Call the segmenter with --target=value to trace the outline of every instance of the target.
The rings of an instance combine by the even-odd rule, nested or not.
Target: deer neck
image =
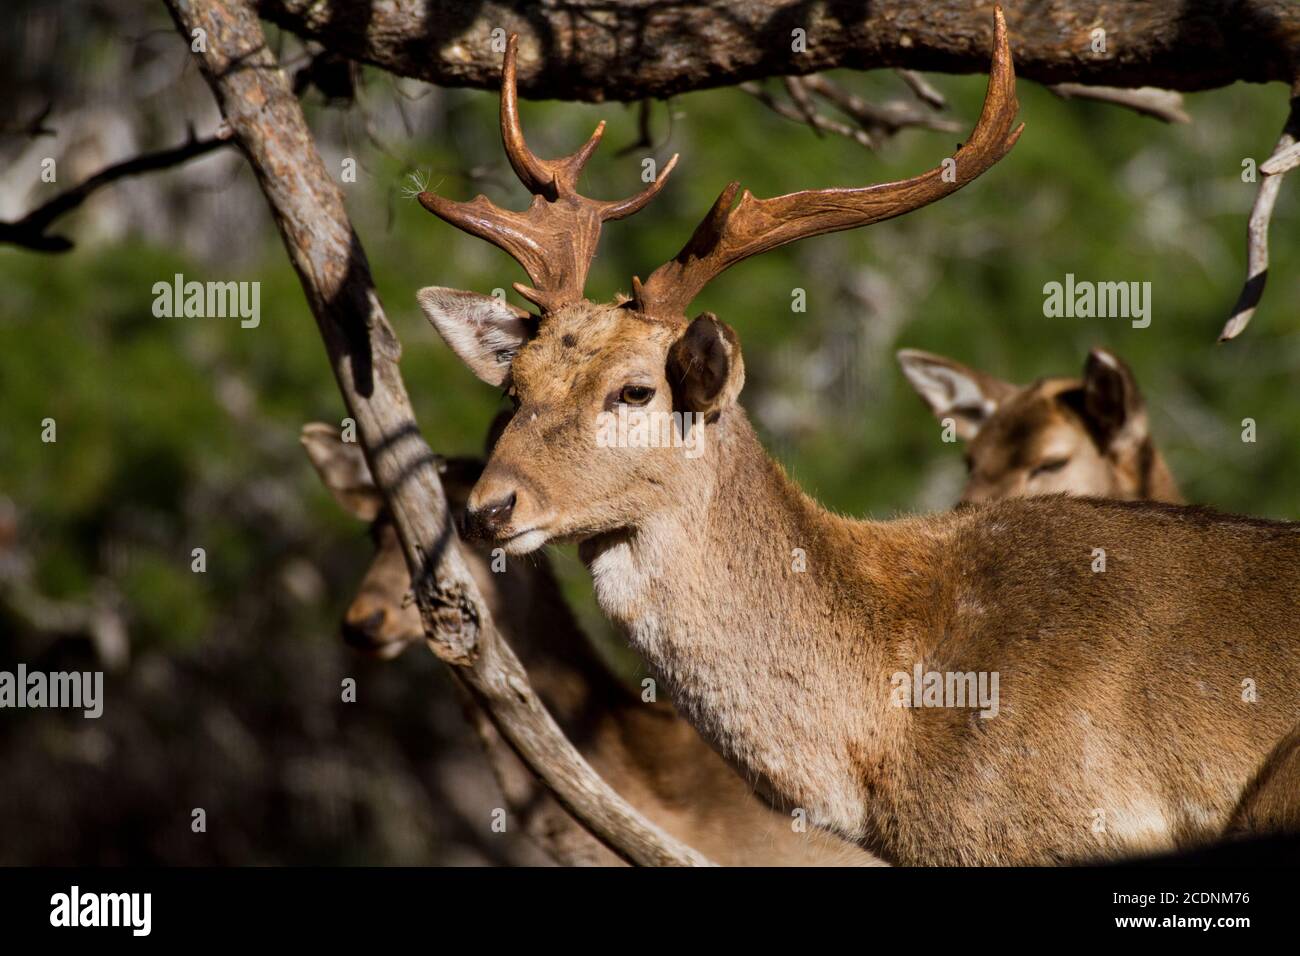
[[[671,689],[676,704],[711,742],[772,797],[852,839],[861,838],[861,809],[872,774],[863,768],[879,767],[889,752],[887,690],[900,636],[881,625],[890,618],[888,583],[902,557],[889,525],[849,521],[825,511],[803,493],[764,452],[743,412],[735,407],[718,420],[699,478],[672,508],[654,513],[632,530],[602,537],[583,546],[600,605]]]

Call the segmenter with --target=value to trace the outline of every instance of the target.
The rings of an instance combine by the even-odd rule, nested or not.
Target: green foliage
[[[1108,106],[1058,100],[1037,86],[1021,84],[1024,138],[1007,159],[974,185],[930,209],[870,229],[817,239],[744,263],[715,283],[695,304],[731,322],[742,338],[750,380],[744,398],[773,450],[810,491],[843,512],[883,515],[950,502],[960,481],[960,457],[898,375],[891,352],[906,345],[941,352],[1014,381],[1077,373],[1090,345],[1107,345],[1129,360],[1147,393],[1156,437],[1190,499],[1252,514],[1300,518],[1290,477],[1300,466],[1300,403],[1293,400],[1300,348],[1294,305],[1300,295],[1295,189],[1285,188],[1275,216],[1269,289],[1254,323],[1240,341],[1216,348],[1213,341],[1243,281],[1245,222],[1256,186],[1241,181],[1242,159],[1266,157],[1284,115],[1281,88],[1237,87],[1190,97],[1191,127],[1168,127]],[[196,641],[236,596],[295,556],[343,552],[353,573],[366,559],[356,526],[329,503],[295,444],[302,422],[340,419],[342,406],[300,289],[267,216],[230,242],[262,249],[257,268],[241,275],[160,246],[84,244],[61,258],[0,249],[0,491],[19,504],[43,589],[59,597],[84,593],[99,574],[112,577],[130,604],[135,640]],[[635,109],[526,102],[523,121],[539,154],[569,153],[601,116],[611,124],[582,186],[590,196],[613,197],[639,190],[642,159],[684,155],[660,201],[635,218],[607,226],[588,291],[608,298],[674,254],[726,182],[736,178],[759,195],[907,177],[951,152],[954,136],[908,130],[875,155],[777,117],[735,89],[689,95],[653,111],[654,146],[638,147]],[[404,346],[403,368],[426,438],[444,454],[476,453],[500,399],[456,362],[419,315],[413,294],[423,285],[446,284],[487,292],[524,277],[503,254],[446,226],[400,194],[405,174],[417,167],[431,174],[431,188],[462,200],[480,190],[519,209],[525,201],[499,150],[495,95],[452,91],[445,94],[445,136],[401,144],[406,162],[366,147],[360,183],[343,187],[388,312]],[[262,323],[242,330],[236,320],[154,318],[151,287],[178,272],[194,279],[260,279]],[[1043,285],[1070,273],[1081,279],[1151,281],[1154,319],[1146,330],[1115,319],[1044,318]],[[939,78],[957,116],[973,122],[984,90],[981,78]],[[840,81],[878,97],[904,95],[891,77],[842,77]],[[229,378],[243,384],[250,404],[239,414],[217,394]],[[586,593],[585,575],[570,555],[559,562],[573,595]],[[280,499],[248,505],[266,480],[280,482]],[[208,548],[209,573],[191,574],[189,552]],[[38,440],[46,416],[59,424],[56,445]],[[1241,420],[1258,421],[1258,443],[1240,441]],[[790,311],[794,288],[807,290],[807,313]],[[104,556],[106,540],[125,551],[117,563]],[[316,528],[318,540],[304,540],[288,526]],[[489,171],[485,182],[469,183],[467,169]],[[300,507],[297,525],[281,518]]]

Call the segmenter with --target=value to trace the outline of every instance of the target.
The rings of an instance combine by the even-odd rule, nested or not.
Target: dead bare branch
[[[1259,167],[1260,172],[1267,176],[1275,176],[1284,174],[1300,165],[1300,143],[1296,143],[1275,153]]]
[[[818,125],[816,108],[804,84],[804,78],[788,76],[783,78],[784,86],[798,113],[802,115],[805,121],[813,130],[816,135],[822,136],[822,131]]]
[[[904,69],[896,69],[895,72],[911,90],[916,97],[924,103],[936,110],[943,110],[947,108],[946,98],[920,73],[914,70]]]
[[[740,85],[740,89],[752,96],[779,115],[798,123],[809,125],[818,133],[826,132],[852,139],[868,150],[874,150],[877,145],[868,132],[831,119],[815,112],[808,116],[791,104],[776,98],[759,84],[748,82]]]
[[[1088,85],[1077,83],[1060,83],[1048,87],[1050,91],[1063,99],[1085,99],[1120,106],[1168,123],[1191,123],[1191,116],[1184,111],[1182,96],[1179,92],[1151,87],[1127,88]]]
[[[874,104],[841,87],[824,76],[814,75],[803,78],[806,86],[874,134],[890,136],[905,128],[920,128],[948,133],[963,131],[964,125],[954,120],[935,116],[928,111],[916,110],[911,104],[896,101],[884,104]]]
[[[1288,117],[1279,140],[1268,161],[1259,167],[1263,173],[1267,165],[1278,172],[1263,175],[1248,222],[1247,235],[1247,279],[1227,321],[1219,336],[1218,342],[1230,341],[1242,333],[1251,320],[1261,300],[1267,278],[1269,259],[1268,233],[1272,215],[1286,171],[1294,166],[1290,158],[1300,139],[1300,82],[1296,83],[1291,101]]]
[[[81,206],[90,195],[118,180],[179,165],[228,145],[227,140],[220,135],[200,140],[191,134],[187,142],[177,147],[141,155],[109,166],[75,186],[61,193],[15,222],[0,222],[0,242],[15,245],[35,251],[57,253],[69,251],[75,244],[65,236],[49,235],[47,231],[55,220]]]
[[[299,104],[267,43],[249,0],[166,0],[186,44],[196,28],[207,36],[207,51],[197,54],[200,68],[264,192],[321,333],[334,373],[369,463],[399,531],[430,647],[470,691],[517,753],[582,824],[620,856],[636,864],[703,865],[709,862],[641,818],[591,770],[540,704],[518,660],[496,630],[463,559],[432,454],[420,435],[398,366],[400,347],[373,286],[365,253],[345,213],[340,189],[324,168]]]
[[[954,120],[934,116],[930,110],[918,110],[910,104],[896,101],[884,104],[874,104],[845,89],[822,75],[815,74],[801,77],[783,77],[783,85],[790,97],[789,102],[779,99],[757,82],[741,83],[740,88],[783,117],[808,126],[819,136],[826,132],[852,139],[868,149],[874,150],[882,140],[905,128],[913,127],[951,133],[962,131],[962,125]],[[813,94],[830,104],[856,124],[852,126],[822,114],[818,109]]]

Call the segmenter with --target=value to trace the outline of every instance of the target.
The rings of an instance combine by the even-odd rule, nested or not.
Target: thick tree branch
[[[985,72],[993,4],[958,0],[822,0],[712,0],[683,4],[668,0],[554,0],[544,4],[523,0],[257,0],[260,14],[278,25],[338,52],[396,73],[448,86],[496,87],[502,50],[492,46],[493,30],[520,33],[519,84],[521,95],[580,100],[640,100],[774,76],[801,75],[839,67],[862,69],[889,67],[956,73]],[[1003,0],[1018,76],[1046,84],[1067,82],[1116,87],[1150,86],[1187,91],[1220,87],[1238,80],[1290,82],[1300,64],[1300,2],[1280,0]],[[1105,30],[1105,52],[1094,52],[1094,30]],[[794,30],[805,30],[806,52],[795,52]]]
[[[176,166],[227,145],[225,137],[220,135],[200,140],[191,135],[187,142],[177,147],[141,155],[109,166],[75,186],[61,193],[15,222],[0,222],[0,243],[7,243],[42,252],[64,252],[73,248],[73,242],[65,237],[46,233],[55,219],[79,207],[94,192],[120,179]]]
[[[247,0],[166,0],[187,45],[196,28],[204,31],[207,49],[197,59],[238,145],[244,151],[267,199],[324,340],[331,364],[373,473],[401,537],[430,646],[489,713],[502,734],[570,812],[619,855],[637,864],[707,864],[707,860],[641,818],[589,768],[538,701],[517,658],[499,637],[462,557],[433,456],[420,436],[398,366],[400,348],[373,287],[366,257],[345,213],[341,192],[324,168],[299,105],[266,42],[256,15]]]

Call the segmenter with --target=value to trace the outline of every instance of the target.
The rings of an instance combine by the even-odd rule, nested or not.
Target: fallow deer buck
[[[556,541],[577,540],[603,610],[667,682],[682,713],[777,806],[803,808],[812,821],[896,863],[975,864],[1067,861],[1195,844],[1220,832],[1256,768],[1300,714],[1300,527],[1164,505],[1056,497],[1015,499],[932,516],[865,522],[830,513],[804,494],[764,452],[738,400],[745,374],[737,334],[710,313],[687,319],[685,310],[707,282],[736,262],[801,238],[878,222],[935,202],[976,178],[1009,152],[1020,132],[1006,27],[998,11],[989,91],[976,129],[951,160],[916,178],[858,189],[818,190],[761,201],[729,184],[682,251],[624,298],[602,305],[582,297],[601,222],[635,212],[663,185],[663,177],[634,199],[605,203],[580,197],[574,186],[602,131],[568,159],[540,160],[526,147],[517,118],[514,41],[505,56],[500,122],[507,157],[536,198],[524,214],[500,209],[481,196],[464,204],[423,192],[420,203],[443,219],[502,248],[522,264],[533,286],[515,286],[541,313],[524,315],[487,296],[443,288],[422,289],[418,300],[441,336],[482,380],[506,390],[517,407],[468,500],[470,522],[514,556]],[[996,678],[1001,692],[980,714],[963,703]],[[639,423],[607,442],[605,411]]]
[[[863,850],[830,834],[800,826],[766,806],[665,701],[645,703],[603,664],[575,619],[544,556],[512,560],[495,572],[489,547],[465,548],[466,561],[497,625],[526,666],[532,684],[571,740],[602,777],[642,813],[679,839],[723,865],[846,866],[879,864]],[[347,642],[379,659],[392,659],[413,643],[423,643],[423,627],[416,604],[408,599],[410,580],[400,542],[359,446],[341,441],[338,428],[315,422],[304,427],[301,440],[324,485],[345,510],[370,524],[376,553],[343,619]],[[518,759],[484,713],[467,698],[465,706],[509,805],[527,832],[554,861],[569,865],[618,865],[619,859],[575,822]],[[448,458],[439,467],[452,509],[460,510],[483,466],[476,459]]]
[[[945,357],[914,349],[899,350],[897,358],[906,378],[940,422],[951,422],[955,436],[965,443],[969,475],[960,501],[968,504],[1011,497],[1062,493],[1129,500],[1149,500],[1180,504],[1184,501],[1150,433],[1145,403],[1133,372],[1118,356],[1106,349],[1091,349],[1081,378],[1047,377],[1022,388]]]

